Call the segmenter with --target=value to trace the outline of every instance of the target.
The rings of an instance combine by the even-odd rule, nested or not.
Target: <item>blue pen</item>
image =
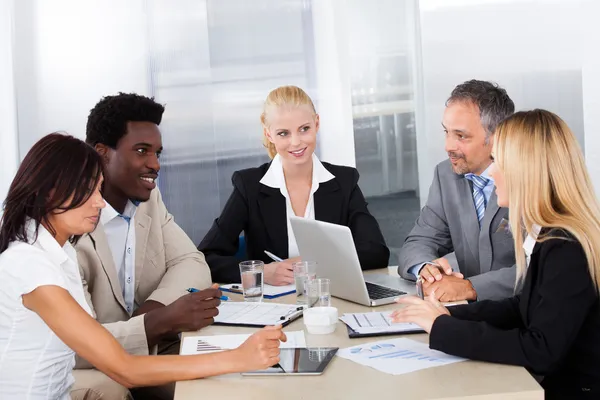
[[[199,290],[194,288],[189,288],[186,290],[190,293],[194,293],[199,292]],[[223,301],[228,301],[229,299],[229,297],[223,295],[219,298]]]

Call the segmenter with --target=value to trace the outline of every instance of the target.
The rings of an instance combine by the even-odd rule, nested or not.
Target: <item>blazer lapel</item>
[[[267,235],[273,248],[263,250],[269,250],[273,252],[284,259],[287,259],[289,255],[288,242],[286,203],[285,197],[281,193],[279,189],[272,188],[260,183],[260,192],[258,202],[260,213],[265,226]]]
[[[529,323],[529,306],[531,301],[531,297],[533,292],[533,285],[536,280],[538,274],[538,270],[539,254],[537,254],[540,249],[542,245],[541,243],[536,243],[532,252],[531,258],[524,277],[521,283],[521,310],[525,323]]]
[[[152,218],[146,214],[137,212],[134,218],[135,224],[135,290],[136,294],[140,283],[147,251],[147,244]]]
[[[478,246],[480,230],[479,223],[473,199],[471,186],[466,178],[461,178],[458,183],[461,187],[459,188],[461,201],[459,201],[459,213],[463,222],[463,235],[467,247],[469,248],[475,262],[466,264],[468,265],[467,271],[463,271],[466,277],[468,277],[480,274],[479,261],[479,255]]]
[[[491,224],[499,209],[497,202],[496,192],[494,191],[491,196],[486,208],[480,231],[479,240],[479,256],[481,272],[479,273],[484,273],[490,271],[492,266],[492,258],[491,231],[490,233]]]
[[[89,235],[92,240],[95,250],[102,265],[104,271],[108,278],[114,296],[123,309],[127,312],[125,302],[123,297],[122,290],[118,277],[112,254],[104,231],[100,223],[94,231],[89,234]]]
[[[343,203],[342,193],[339,189],[339,185],[336,179],[331,180],[320,184],[314,195],[315,219],[321,221],[337,224],[344,223],[341,219],[341,206]]]

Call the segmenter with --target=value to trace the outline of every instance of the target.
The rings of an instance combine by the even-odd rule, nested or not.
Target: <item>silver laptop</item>
[[[345,226],[318,221],[295,217],[290,217],[291,224],[299,250],[301,258],[306,261],[316,261],[318,265],[317,273],[319,277],[331,279],[331,295],[340,298],[367,306],[376,306],[393,303],[395,298],[408,294],[415,294],[416,290],[414,283],[406,281],[401,278],[382,274],[369,274],[363,275],[350,229]]]

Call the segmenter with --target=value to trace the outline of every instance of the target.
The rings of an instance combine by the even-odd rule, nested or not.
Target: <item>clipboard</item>
[[[268,299],[273,299],[295,293],[295,284],[284,286],[273,286],[266,284],[264,286],[263,298]],[[220,285],[219,289],[222,291],[227,292],[239,294],[243,294],[241,284],[228,284],[224,285]]]
[[[394,336],[401,335],[416,334],[425,333],[425,331],[421,329],[416,330],[412,331],[384,332],[364,333],[359,333],[352,329],[350,326],[346,325],[348,333],[348,337],[352,339],[359,338],[373,337],[382,336]]]
[[[422,333],[426,333],[422,328],[415,324],[396,324],[392,322],[389,316],[390,312],[377,312],[374,311],[365,313],[347,313],[342,315],[339,319],[347,326],[349,338],[373,337],[380,336],[400,335]]]
[[[262,327],[281,324],[282,326],[286,326],[303,315],[305,306],[291,304],[252,302],[242,302],[224,301],[218,306],[219,314],[215,318],[215,325],[250,327]]]

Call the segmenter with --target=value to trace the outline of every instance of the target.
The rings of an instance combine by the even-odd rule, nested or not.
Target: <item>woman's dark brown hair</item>
[[[90,198],[103,174],[103,164],[100,155],[90,146],[78,139],[68,135],[57,133],[53,133],[44,137],[34,144],[22,162],[11,185],[4,203],[4,209],[0,229],[0,253],[4,252],[12,241],[20,241],[31,242],[37,239],[37,232],[42,222],[54,237],[56,233],[47,218],[53,213],[60,213],[80,207]],[[28,237],[27,222],[30,218],[35,224],[35,238]],[[73,237],[70,242],[75,243],[79,237]]]

